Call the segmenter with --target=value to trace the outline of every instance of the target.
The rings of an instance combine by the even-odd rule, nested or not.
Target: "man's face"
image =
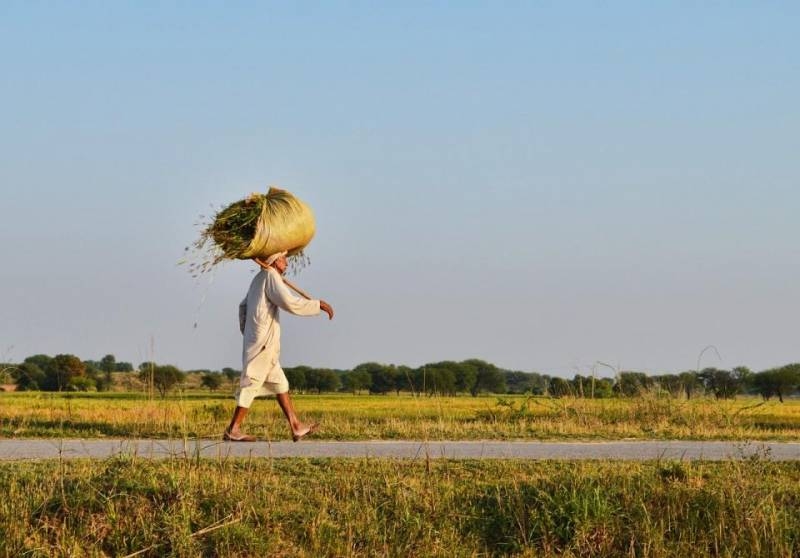
[[[275,261],[273,265],[277,271],[281,274],[285,272],[288,266],[287,258],[284,255]]]

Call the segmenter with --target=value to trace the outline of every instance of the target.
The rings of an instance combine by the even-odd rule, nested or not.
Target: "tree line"
[[[292,389],[297,392],[318,393],[339,392],[381,394],[408,392],[418,394],[450,396],[465,394],[476,396],[482,393],[543,395],[554,397],[583,397],[587,398],[634,397],[647,393],[658,393],[675,397],[713,396],[718,399],[729,399],[741,394],[757,394],[767,400],[776,397],[783,403],[784,398],[800,390],[800,362],[758,372],[742,366],[729,370],[714,368],[671,374],[650,375],[635,371],[621,371],[614,378],[576,375],[571,379],[532,372],[504,370],[482,359],[470,359],[462,361],[444,361],[426,364],[417,368],[374,362],[361,363],[349,371],[305,366],[288,367],[284,369]],[[135,369],[131,363],[118,361],[111,353],[98,360],[82,360],[75,355],[65,354],[50,356],[41,354],[28,357],[20,364],[0,364],[0,384],[3,375],[21,390],[66,391],[104,391],[113,388],[113,373],[126,373],[135,377],[140,384],[165,396],[169,391],[184,385],[189,375],[199,376],[197,385],[212,390],[220,389],[225,382],[232,384],[238,380],[241,371],[227,367],[220,371],[204,370],[184,371],[175,366],[148,361],[140,363]]]

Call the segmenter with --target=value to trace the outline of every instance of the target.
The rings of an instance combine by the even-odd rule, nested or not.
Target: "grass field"
[[[782,403],[751,398],[723,401],[701,398],[688,401],[650,396],[628,399],[528,398],[519,396],[493,397],[413,397],[409,395],[358,396],[340,395],[299,395],[295,397],[296,407],[303,418],[321,421],[322,428],[316,438],[349,440],[372,439],[424,439],[435,440],[506,439],[595,439],[800,440],[800,401],[792,400]],[[218,437],[228,423],[234,404],[229,394],[194,393],[151,399],[137,393],[0,393],[0,437],[139,437],[156,438],[179,437]],[[259,400],[254,404],[246,423],[248,431],[264,439],[287,439],[288,430],[276,402]]]
[[[759,457],[744,462],[692,463],[453,461],[313,460],[177,460],[153,461],[117,458],[111,460],[0,464],[0,556],[124,556],[143,551],[139,556],[639,556],[643,557],[730,556],[788,557],[800,555],[800,463],[774,463]]]

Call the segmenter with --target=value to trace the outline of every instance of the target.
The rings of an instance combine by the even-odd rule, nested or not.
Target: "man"
[[[286,251],[272,255],[265,260],[254,259],[262,269],[253,279],[247,294],[239,308],[240,329],[243,334],[243,368],[236,396],[237,405],[230,424],[223,434],[223,440],[242,442],[255,442],[256,437],[242,433],[241,424],[255,398],[274,394],[288,422],[295,442],[317,429],[317,424],[305,424],[297,418],[289,394],[289,384],[279,362],[280,350],[280,309],[301,316],[313,316],[325,311],[332,320],[335,312],[327,302],[319,300],[305,300],[294,295],[282,279],[287,267]]]

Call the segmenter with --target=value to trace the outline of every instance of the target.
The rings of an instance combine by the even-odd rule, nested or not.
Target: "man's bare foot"
[[[245,434],[237,429],[233,431],[225,430],[223,436],[223,440],[227,441],[240,442],[254,442],[257,440],[255,436]]]
[[[313,433],[319,429],[319,423],[314,423],[310,425],[304,425],[296,431],[293,432],[292,438],[294,442],[297,442],[307,435]]]

